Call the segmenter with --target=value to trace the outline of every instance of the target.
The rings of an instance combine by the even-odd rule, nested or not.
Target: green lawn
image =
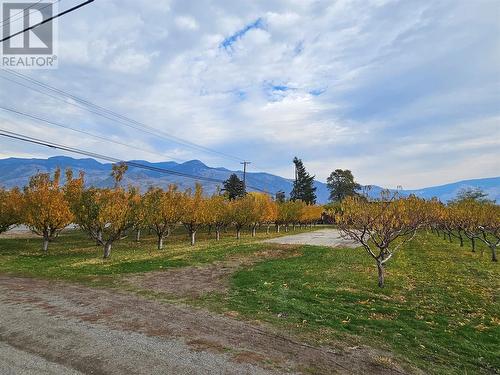
[[[245,319],[266,321],[313,342],[325,344],[346,341],[349,345],[366,344],[391,351],[401,358],[429,373],[448,374],[500,373],[500,284],[498,264],[491,263],[487,252],[482,259],[478,253],[473,254],[468,247],[460,248],[457,243],[451,244],[431,234],[421,233],[388,263],[385,289],[378,289],[375,263],[360,249],[335,249],[305,246],[297,247],[293,257],[263,261],[238,271],[231,280],[232,290],[226,295],[214,293],[190,302],[219,311],[234,311]],[[47,277],[99,284],[112,285],[125,273],[142,272],[211,262],[224,259],[231,255],[250,254],[271,246],[257,243],[248,236],[238,243],[229,233],[219,243],[200,232],[198,246],[188,246],[186,234],[178,230],[167,242],[165,251],[154,250],[154,239],[150,236],[138,244],[129,239],[117,243],[113,249],[112,260],[101,260],[102,250],[78,232],[68,232],[51,245],[48,256],[40,253],[40,239],[0,239],[0,272],[41,277]],[[266,236],[260,233],[258,240]]]
[[[267,235],[261,230],[254,239],[247,233],[242,233],[242,240],[238,241],[232,230],[222,234],[221,241],[215,241],[213,233],[210,237],[205,231],[197,232],[197,245],[190,247],[187,232],[182,228],[178,228],[164,242],[164,250],[156,250],[156,238],[152,235],[143,236],[140,242],[135,242],[133,234],[123,240],[114,243],[110,260],[102,260],[103,249],[79,231],[67,231],[49,245],[48,254],[43,254],[41,250],[42,242],[40,238],[0,238],[0,272],[26,276],[50,278],[109,285],[112,281],[117,281],[122,274],[154,271],[172,267],[180,267],[211,262],[224,259],[232,255],[243,254],[252,254],[264,246],[254,242],[267,238],[308,231],[308,229],[298,229],[293,232]]]
[[[421,234],[389,263],[385,289],[378,288],[375,263],[360,249],[331,249],[319,247],[301,247],[302,256],[286,259],[269,260],[239,272],[233,276],[231,293],[223,299],[215,295],[207,297],[202,303],[219,309],[237,311],[246,318],[267,321],[305,336],[317,342],[326,343],[341,340],[355,344],[362,343],[389,350],[429,373],[450,374],[500,373],[500,275],[498,264],[493,264],[486,252],[483,259],[457,244],[450,244],[430,234]]]

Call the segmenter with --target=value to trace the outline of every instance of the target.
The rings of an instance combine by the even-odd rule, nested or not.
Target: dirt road
[[[275,374],[312,372],[318,374],[348,374],[359,373],[382,374],[401,374],[401,368],[389,368],[376,359],[387,354],[364,347],[345,349],[317,348],[300,342],[261,324],[244,322],[203,310],[180,305],[158,302],[135,295],[108,289],[98,289],[49,281],[0,276],[0,366],[2,374],[245,374]]]
[[[299,244],[308,245],[338,247],[349,247],[354,248],[360,246],[353,241],[342,238],[339,231],[335,229],[323,229],[319,230],[297,234],[293,234],[293,231],[289,231],[290,235],[271,239],[265,241],[263,242],[271,243],[295,245]]]

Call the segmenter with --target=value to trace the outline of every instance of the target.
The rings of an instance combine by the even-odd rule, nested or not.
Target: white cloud
[[[179,16],[175,18],[175,23],[178,28],[184,30],[196,30],[200,27],[196,21],[193,17],[187,16]]]
[[[351,168],[362,183],[412,187],[451,181],[455,179],[498,174],[498,95],[500,58],[498,48],[500,30],[492,1],[403,2],[390,0],[320,2],[300,0],[241,3],[221,1],[180,1],[144,2],[111,0],[94,4],[79,16],[61,21],[60,66],[59,71],[43,73],[43,80],[151,125],[162,131],[220,151],[251,159],[254,166],[292,176],[291,157],[301,156],[312,173],[323,179],[336,167]],[[6,85],[2,82],[0,100],[36,113],[77,125],[84,123],[94,130],[182,158],[198,158],[208,163],[235,168],[237,163],[147,135],[60,104],[48,98]],[[103,147],[91,141],[77,139],[83,147],[99,150]],[[230,48],[221,47],[222,41],[232,36]],[[109,152],[128,155],[119,147]],[[63,139],[70,143],[76,139],[69,136]],[[154,159],[151,155],[143,154],[142,159]]]

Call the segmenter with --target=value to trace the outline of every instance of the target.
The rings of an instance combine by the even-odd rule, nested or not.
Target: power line
[[[5,107],[0,105],[0,109],[12,113],[23,116],[30,119],[35,120],[66,129],[71,131],[76,132],[90,136],[97,139],[123,146],[140,151],[144,152],[164,158],[165,157],[181,162],[185,162],[185,160],[178,159],[169,155],[159,154],[146,149],[141,148],[128,144],[116,141],[106,137],[101,136],[81,130],[77,129],[55,122],[33,115],[10,108]]]
[[[242,161],[242,158],[212,149],[164,132],[146,124],[135,120],[99,105],[62,90],[10,69],[0,68],[5,72],[43,88],[51,92],[72,100],[77,103],[69,101],[36,88],[8,78],[0,75],[0,77],[16,84],[63,102],[77,107],[99,116],[120,124],[148,134],[168,140],[202,152],[214,154],[236,161]]]
[[[217,179],[203,176],[199,176],[170,170],[163,168],[147,165],[141,163],[130,161],[125,161],[117,158],[80,149],[52,142],[47,141],[2,129],[0,129],[0,136],[47,147],[54,149],[57,149],[90,157],[103,160],[109,161],[113,163],[124,163],[129,166],[153,171],[166,174],[189,178],[196,180],[219,183],[224,183],[224,180]],[[259,188],[250,186],[251,189],[262,192],[267,192]]]
[[[26,28],[20,31],[5,37],[4,38],[0,40],[0,42],[4,42],[16,36],[24,33],[51,21],[76,10],[95,1],[96,0],[87,0],[85,2],[75,6],[58,14],[29,27]]]

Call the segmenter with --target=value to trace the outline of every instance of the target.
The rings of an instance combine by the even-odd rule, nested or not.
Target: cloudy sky
[[[159,131],[146,133],[85,111],[70,100],[64,101],[27,88],[27,83],[0,69],[0,104],[103,137],[108,137],[121,145],[0,111],[1,128],[126,159],[141,159],[153,161],[199,159],[209,165],[238,169],[240,158],[252,161],[251,170],[265,171],[289,177],[293,176],[292,158],[296,155],[303,159],[308,170],[323,181],[336,168],[350,168],[361,183],[393,187],[416,188],[471,178],[500,176],[500,2],[496,0],[346,0],[180,1],[97,0],[90,5],[64,17],[58,24],[58,68],[54,70],[26,70],[22,73],[134,119]],[[0,157],[41,157],[57,155],[62,153],[0,138]],[[66,9],[78,3],[74,0],[60,0],[58,9]],[[195,147],[170,140],[167,136],[175,136],[201,146]],[[11,81],[24,82],[22,86]]]

